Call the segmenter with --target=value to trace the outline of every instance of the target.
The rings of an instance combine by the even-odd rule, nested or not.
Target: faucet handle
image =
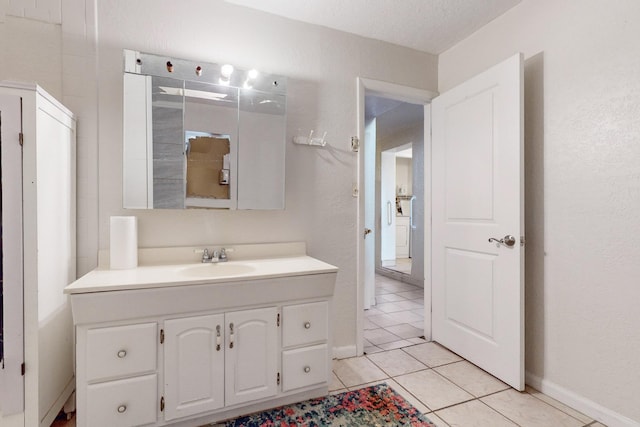
[[[194,253],[202,254],[202,262],[207,262],[211,259],[208,248],[205,248],[201,250],[198,249],[194,250]]]
[[[221,248],[220,253],[220,259],[223,260],[227,260],[227,253],[235,252],[233,248]]]

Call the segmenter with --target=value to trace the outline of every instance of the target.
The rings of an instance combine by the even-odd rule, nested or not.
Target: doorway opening
[[[430,287],[424,291],[429,247],[425,247],[428,223],[425,219],[425,211],[431,207],[424,201],[429,200],[428,181],[425,176],[425,148],[429,143],[429,104],[435,93],[399,85],[367,79],[358,79],[359,133],[360,137],[359,170],[359,182],[362,187],[359,205],[359,222],[365,234],[358,247],[358,281],[359,303],[357,317],[357,332],[356,353],[360,355],[371,341],[365,341],[365,325],[371,329],[370,313],[388,315],[382,310],[393,310],[396,305],[382,305],[391,303],[375,285],[386,278],[398,280],[422,294],[419,298],[429,310],[422,309],[423,315],[430,312]],[[422,326],[423,335],[430,340],[431,316],[425,316],[422,321],[411,320],[414,328]]]
[[[380,96],[365,94],[365,120],[375,123],[375,131],[370,134],[366,143],[368,148],[375,148],[375,231],[373,235],[375,239],[376,253],[375,269],[376,273],[420,287],[424,287],[424,232],[423,228],[424,208],[424,105],[395,100]]]

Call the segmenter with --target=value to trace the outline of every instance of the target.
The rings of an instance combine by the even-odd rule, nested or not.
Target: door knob
[[[515,237],[511,235],[506,235],[501,239],[493,238],[493,237],[488,239],[489,242],[495,242],[501,244],[503,244],[509,247],[513,247],[515,245],[516,241]]]

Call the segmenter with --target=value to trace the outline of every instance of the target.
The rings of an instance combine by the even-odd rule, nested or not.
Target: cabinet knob
[[[120,405],[117,409],[118,413],[124,413],[126,411],[127,407],[126,405]]]
[[[117,357],[122,359],[122,358],[126,357],[127,353],[126,350],[120,350],[119,352],[118,350]]]
[[[310,322],[305,322],[304,324],[304,328],[306,329],[310,329],[311,325]]]
[[[303,370],[304,370],[305,373],[309,373],[311,370],[312,369],[308,366],[305,366]]]

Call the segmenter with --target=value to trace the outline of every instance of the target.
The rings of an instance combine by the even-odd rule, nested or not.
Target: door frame
[[[365,94],[385,97],[386,98],[416,104],[422,104],[424,108],[424,166],[430,165],[431,153],[431,136],[430,103],[432,99],[438,96],[437,92],[361,77],[357,77],[357,136],[360,142],[364,142],[365,134]],[[357,214],[357,298],[356,333],[356,355],[361,356],[364,350],[364,308],[365,286],[364,282],[365,272],[365,256],[363,232],[365,225],[365,201],[364,150],[358,149],[357,174],[358,201]],[[431,299],[431,286],[430,267],[431,249],[430,240],[425,237],[424,248],[424,266],[425,270],[424,293],[425,310],[429,307],[429,316],[425,316],[424,327],[425,338],[431,339],[431,319],[430,315]],[[425,178],[425,208],[424,223],[425,236],[430,236],[431,226],[431,175],[429,171],[424,174]],[[369,262],[376,262],[372,258]]]

